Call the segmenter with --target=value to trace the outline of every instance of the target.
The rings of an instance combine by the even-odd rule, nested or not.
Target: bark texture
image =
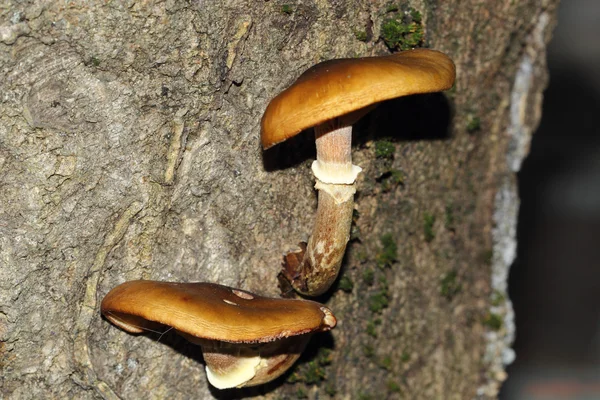
[[[0,397],[10,399],[71,398],[83,399],[196,398],[362,398],[461,399],[494,397],[504,377],[503,363],[511,358],[512,312],[506,293],[506,274],[514,256],[517,199],[515,177],[540,115],[541,95],[546,83],[545,48],[554,23],[556,0],[421,0],[389,2],[381,0],[229,1],[8,1],[0,9]],[[207,385],[200,351],[173,334],[132,336],[99,317],[99,301],[113,287],[126,280],[212,281],[268,295],[278,295],[277,280],[282,255],[310,235],[317,201],[309,166],[315,154],[312,131],[264,153],[259,148],[259,121],[268,101],[316,61],[389,53],[382,36],[392,43],[385,21],[409,19],[408,6],[422,13],[413,26],[424,31],[424,45],[450,54],[457,66],[457,86],[445,95],[417,96],[383,104],[356,125],[353,160],[364,169],[357,183],[354,240],[350,243],[338,288],[321,299],[336,313],[340,325],[328,335],[315,335],[297,367],[273,384],[249,390],[218,392]]]

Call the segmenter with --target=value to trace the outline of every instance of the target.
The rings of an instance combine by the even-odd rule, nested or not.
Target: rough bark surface
[[[10,399],[71,398],[83,399],[196,398],[362,398],[461,399],[494,397],[504,377],[503,363],[511,360],[512,310],[505,294],[506,274],[514,256],[517,199],[515,177],[539,118],[542,91],[546,84],[545,49],[555,19],[556,0],[421,0],[392,2],[380,0],[248,1],[7,1],[0,8],[0,397]],[[248,390],[219,392],[208,387],[199,350],[173,334],[132,336],[114,327],[99,316],[99,302],[109,289],[126,280],[211,281],[277,296],[277,277],[282,255],[310,234],[317,200],[309,166],[315,152],[312,131],[264,153],[259,148],[259,121],[268,101],[307,68],[325,59],[389,53],[382,39],[382,24],[410,7],[421,11],[426,46],[446,52],[457,62],[457,86],[445,95],[417,96],[381,105],[357,125],[354,159],[364,170],[357,184],[355,227],[338,287],[321,300],[336,312],[340,325],[329,334],[314,336],[309,349],[293,371],[270,385]]]

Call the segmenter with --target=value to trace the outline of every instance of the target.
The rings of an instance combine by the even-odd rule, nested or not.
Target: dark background
[[[550,83],[544,97],[542,121],[533,139],[530,152],[519,175],[519,188],[521,196],[518,230],[518,256],[511,270],[509,290],[515,308],[517,332],[514,347],[518,358],[508,369],[509,376],[501,396],[502,400],[523,399],[600,399],[600,113],[600,0],[563,0],[559,10],[558,22],[548,53]]]

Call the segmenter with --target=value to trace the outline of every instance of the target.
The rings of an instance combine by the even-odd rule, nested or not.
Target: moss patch
[[[292,5],[288,4],[283,4],[281,7],[281,11],[283,14],[290,15],[294,12]]]
[[[401,361],[404,362],[408,362],[410,359],[410,354],[406,351],[404,351],[401,356]]]
[[[376,260],[378,267],[383,268],[391,266],[397,259],[397,245],[391,233],[385,233],[380,239],[383,249],[376,256]]]
[[[363,353],[365,356],[366,357],[370,359],[374,357],[375,353],[375,350],[373,346],[368,344],[364,344],[363,347]]]
[[[503,324],[502,317],[498,314],[489,312],[486,316],[483,321],[484,325],[495,331],[500,330]]]
[[[375,156],[378,158],[393,159],[395,151],[395,147],[393,143],[387,140],[380,140],[375,143]]]
[[[481,255],[481,258],[484,264],[489,265],[491,265],[493,260],[493,251],[492,249],[488,249],[484,251],[483,251]]]
[[[388,371],[392,369],[392,359],[389,355],[384,357],[379,361],[378,365],[383,369],[388,370]]]
[[[424,39],[424,31],[422,23],[422,17],[420,12],[412,8],[408,8],[405,12],[397,6],[389,6],[386,10],[386,16],[381,25],[380,36],[391,51],[402,51],[422,46]]]
[[[325,390],[326,394],[330,396],[330,397],[334,397],[337,392],[337,390],[335,386],[331,383],[330,383],[325,386]]]
[[[308,385],[318,384],[327,379],[325,367],[331,364],[332,356],[332,350],[325,348],[320,348],[316,358],[308,363],[300,365],[295,372],[290,375],[287,380],[290,383],[302,382]]]
[[[338,289],[339,289],[347,293],[348,293],[352,292],[354,285],[353,281],[348,277],[349,276],[343,275],[339,281],[338,285]]]
[[[399,393],[401,392],[401,388],[399,384],[392,380],[388,380],[386,384],[387,390],[392,393]]]
[[[492,295],[491,298],[491,305],[497,307],[505,303],[506,302],[506,298],[503,293],[497,290],[495,290]]]
[[[374,283],[374,271],[370,269],[365,269],[362,276],[364,283],[370,286]]]
[[[370,296],[368,300],[369,310],[374,313],[380,313],[384,309],[388,307],[389,303],[389,294],[387,289],[383,289],[378,292]]]
[[[390,169],[390,170],[384,173],[378,178],[375,180],[380,183],[381,183],[383,192],[387,192],[404,183],[405,176],[403,172],[399,170],[394,169]]]
[[[354,33],[356,39],[362,42],[367,42],[368,40],[368,35],[366,31],[362,30],[355,30]]]
[[[426,212],[423,217],[424,221],[424,233],[425,239],[427,242],[431,242],[435,237],[435,232],[434,234],[433,227],[434,225],[436,220],[435,216]]]
[[[467,117],[467,122],[466,129],[468,133],[472,134],[480,130],[481,128],[481,122],[480,118],[471,114],[470,113]]]
[[[446,273],[442,278],[440,284],[440,294],[448,300],[452,300],[460,291],[462,289],[462,285],[458,282],[457,278],[458,276],[456,270],[451,271]]]
[[[368,335],[374,338],[377,338],[377,332],[376,327],[380,325],[381,325],[381,319],[378,318],[376,319],[368,322],[367,324],[366,331]]]
[[[450,230],[454,229],[455,221],[453,206],[452,204],[447,204],[445,208],[445,227]]]

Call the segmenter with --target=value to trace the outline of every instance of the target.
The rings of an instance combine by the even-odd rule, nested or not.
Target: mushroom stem
[[[184,337],[189,341],[201,347],[206,366],[207,377],[210,383],[218,389],[239,388],[259,385],[274,380],[288,370],[290,366],[294,364],[300,356],[312,335],[308,334],[300,335],[268,343],[251,344],[229,343],[200,339],[178,331]]]
[[[339,119],[327,121],[319,125],[314,128],[315,132],[317,155],[317,159],[313,162],[312,169],[314,174],[317,179],[324,183],[339,184],[345,184],[349,185],[353,184],[361,170],[361,168],[352,164],[351,148],[352,134],[352,125],[346,125],[339,126]]]
[[[317,214],[313,230],[301,262],[297,266],[284,265],[283,275],[289,280],[296,291],[306,296],[317,296],[326,292],[335,281],[340,269],[350,235],[354,202],[355,187],[354,182],[361,168],[352,164],[351,149],[352,125],[337,127],[338,119],[323,123],[315,128],[317,158],[312,167],[316,180],[315,188],[319,190]]]
[[[267,149],[311,127],[315,128],[317,156],[312,168],[320,191],[317,221],[306,250],[286,254],[284,261],[284,267],[280,276],[289,280],[296,291],[306,295],[319,295],[328,289],[338,272],[349,236],[355,179],[360,171],[359,167],[353,166],[350,153],[352,131],[351,126],[380,102],[404,96],[435,92],[450,89],[454,83],[456,70],[452,60],[441,52],[425,49],[416,49],[386,56],[331,60],[320,63],[308,69],[289,87],[279,94],[269,103],[261,120],[261,140],[263,148]],[[326,274],[322,279],[316,276],[320,273]],[[288,289],[283,281],[282,290]]]
[[[219,389],[225,389],[246,386],[248,382],[252,380],[256,374],[256,369],[260,365],[261,360],[257,353],[253,353],[244,354],[237,351],[233,353],[214,351],[217,349],[207,349],[202,346],[203,357],[206,363],[206,372],[208,381],[214,386]]]
[[[304,295],[317,296],[326,292],[334,282],[339,272],[349,238],[353,212],[355,185],[347,185],[325,184],[317,180],[316,188],[319,189],[317,214],[314,227],[301,263],[294,272],[287,268],[284,272],[292,284],[295,290]]]

